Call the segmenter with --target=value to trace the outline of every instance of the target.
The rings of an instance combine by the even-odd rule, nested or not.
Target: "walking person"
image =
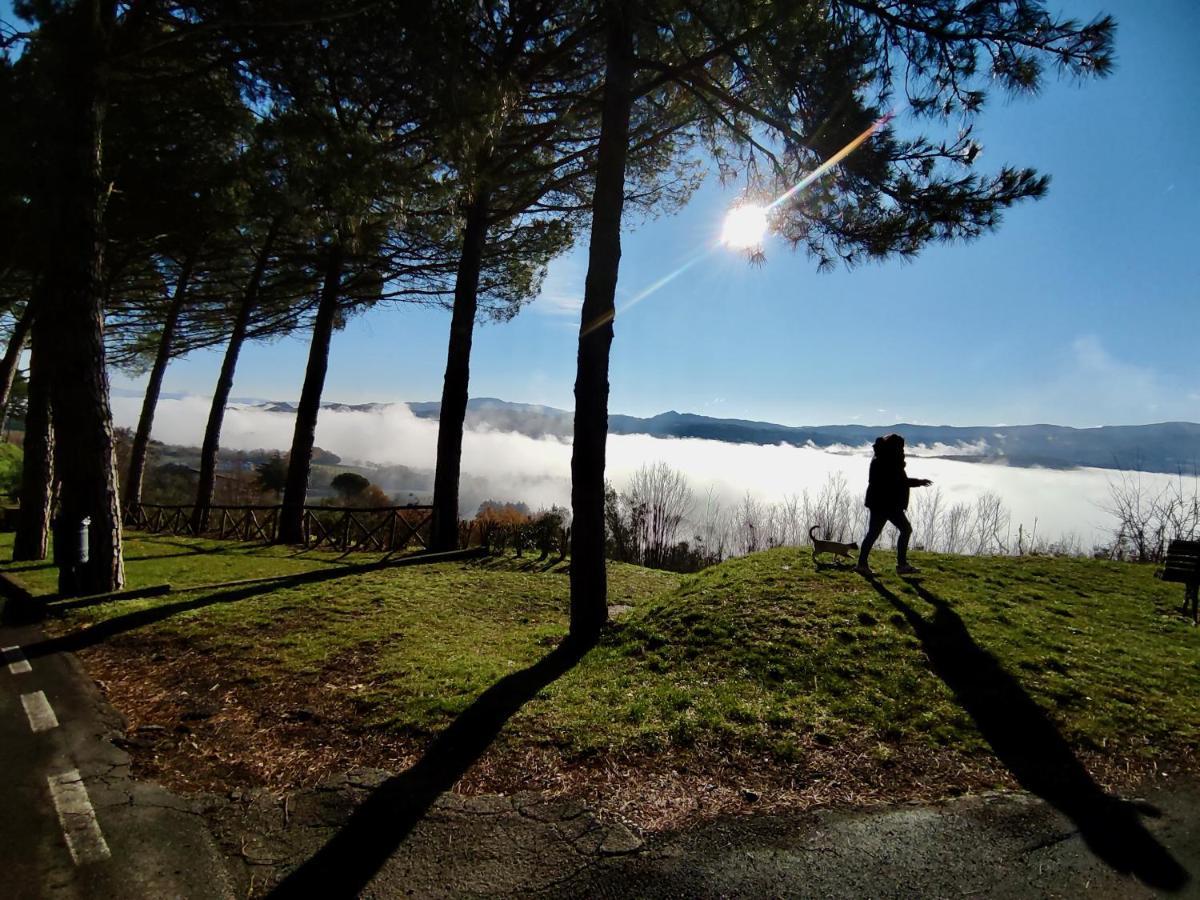
[[[910,488],[928,486],[933,483],[928,479],[915,479],[907,477],[904,458],[904,440],[899,434],[890,434],[876,439],[873,446],[875,456],[871,462],[865,504],[869,511],[869,522],[867,532],[862,542],[856,572],[868,576],[874,575],[868,561],[871,548],[889,521],[900,531],[897,546],[897,574],[915,574],[920,571],[907,562],[907,551],[912,528],[905,514],[909,500]]]

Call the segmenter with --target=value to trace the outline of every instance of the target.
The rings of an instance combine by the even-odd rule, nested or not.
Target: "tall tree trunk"
[[[6,351],[0,363],[0,423],[7,419],[7,408],[20,356],[23,350],[32,327],[34,305],[31,299],[26,305],[21,317],[17,320]]]
[[[604,546],[604,478],[608,412],[608,376],[615,310],[615,296],[621,251],[620,240],[634,63],[634,0],[611,0],[606,6],[608,21],[605,83],[594,195],[588,266],[579,337],[572,464],[572,495],[570,636],[579,640],[594,640],[608,619]]]
[[[196,501],[193,511],[191,526],[194,533],[199,534],[207,529],[209,509],[214,495],[219,438],[226,406],[232,389],[238,358],[247,333],[249,322],[256,303],[275,238],[283,220],[277,217],[271,224],[262,246],[250,279],[244,291],[213,397],[202,448]]]
[[[469,393],[469,366],[477,304],[477,295],[487,230],[489,190],[479,187],[467,211],[460,260],[456,276],[455,292],[443,392],[441,399],[433,503],[431,550],[447,551],[456,549],[458,544],[459,492],[463,432]]]
[[[136,432],[132,444],[127,478],[124,488],[124,499],[126,510],[134,509],[141,504],[143,479],[154,418],[164,376],[172,352],[175,333],[190,281],[197,252],[192,250],[184,260],[167,313],[154,364],[151,371]]]
[[[46,557],[53,496],[53,476],[54,436],[51,412],[51,343],[45,343],[44,329],[39,328],[31,350],[23,468],[20,486],[20,511],[13,547],[13,560],[40,560]]]
[[[102,132],[106,101],[107,45],[115,14],[114,0],[80,0],[62,10],[54,29],[57,77],[53,133],[48,154],[55,168],[50,232],[55,246],[54,258],[43,274],[46,282],[45,303],[36,310],[39,322],[53,323],[51,396],[54,430],[54,467],[61,485],[59,515],[70,528],[89,518],[88,562],[79,568],[73,589],[87,594],[118,590],[123,584],[122,541],[112,424],[103,337],[102,264],[104,206],[107,194],[101,170]]]
[[[298,408],[276,541],[293,544],[302,542],[304,507],[311,468],[311,461],[319,410],[327,369],[333,327],[339,305],[341,279],[344,263],[344,247],[336,240],[329,249],[321,297],[314,326],[306,372]]]

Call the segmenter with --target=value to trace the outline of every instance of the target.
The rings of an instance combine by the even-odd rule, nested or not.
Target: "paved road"
[[[121,725],[71,655],[38,653],[43,636],[37,627],[0,627],[0,647],[12,648],[0,668],[0,874],[0,896],[8,898],[72,897],[89,898],[171,897],[232,898],[232,882],[201,814],[191,805],[154,786],[136,783],[129,776],[129,757],[109,740]]]
[[[1188,782],[1148,797],[1140,804],[1149,834],[1167,857],[1136,860],[1141,879],[1101,860],[1073,822],[1030,794],[1011,793],[863,810],[824,810],[790,816],[736,817],[643,841],[616,822],[602,821],[577,803],[529,795],[469,798],[443,794],[414,826],[389,834],[389,819],[378,818],[333,854],[324,870],[305,871],[298,882],[283,881],[279,896],[331,896],[396,897],[737,898],[776,897],[824,898],[1095,897],[1099,898],[1200,897],[1194,874],[1200,872],[1200,784]],[[281,800],[261,794],[217,811],[213,823],[222,845],[241,848],[234,871],[240,889],[262,893],[301,866],[355,827],[352,813],[386,783],[385,773],[363,770],[289,797],[287,813]]]
[[[1164,896],[1200,896],[1194,873],[1200,873],[1199,786],[1191,784],[1154,797],[1159,816],[1151,826],[1155,839],[1169,849],[1172,863],[1142,867],[1140,875],[1156,883],[1154,887],[1101,861],[1068,819],[1026,793],[958,799],[944,804],[896,807],[870,811],[823,811],[798,816],[730,819],[668,838],[636,856],[608,861],[587,871],[555,892],[558,897],[680,897],[947,898],[970,897],[1018,898],[1045,897],[1134,898]]]

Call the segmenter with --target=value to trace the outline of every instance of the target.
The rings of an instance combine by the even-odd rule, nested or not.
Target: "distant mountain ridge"
[[[1155,472],[1194,472],[1200,461],[1200,423],[1168,422],[1146,425],[1082,428],[1045,424],[1009,426],[937,426],[903,423],[873,426],[855,425],[793,426],[750,420],[717,418],[671,410],[648,418],[610,414],[609,434],[645,434],[658,437],[695,438],[745,444],[829,447],[861,447],[888,432],[900,433],[908,444],[933,448],[935,456],[966,461],[1029,467],[1064,468],[1085,467],[1138,469]],[[531,404],[513,403],[493,398],[473,398],[468,404],[466,427],[518,432],[536,438],[551,436],[568,439],[572,434],[573,412]],[[417,417],[437,419],[441,405],[436,402],[415,402],[406,404]],[[378,403],[349,408],[379,409]]]

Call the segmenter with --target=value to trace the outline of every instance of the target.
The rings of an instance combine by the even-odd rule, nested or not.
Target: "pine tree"
[[[19,492],[20,510],[13,547],[13,560],[38,560],[46,558],[54,493],[54,431],[51,405],[50,376],[50,360],[53,336],[51,328],[45,324],[39,324],[35,331],[30,357],[30,370],[27,407],[25,416],[24,459]]]
[[[40,153],[45,205],[44,239],[52,239],[56,258],[39,273],[39,303],[34,313],[40,329],[53,325],[54,352],[49,359],[49,387],[54,433],[54,468],[60,483],[59,516],[72,526],[89,518],[89,557],[74,588],[89,594],[119,589],[124,583],[114,446],[103,336],[103,217],[107,190],[103,180],[102,129],[107,107],[110,47],[115,23],[115,4],[109,0],[80,0],[65,7],[41,4],[40,43],[38,49],[50,90],[44,97]]]
[[[203,289],[227,263],[220,255],[229,245],[239,210],[236,183],[237,148],[245,139],[251,119],[229,71],[204,43],[188,43],[165,59],[150,57],[107,118],[106,141],[120,163],[111,176],[114,190],[107,212],[109,257],[128,259],[127,271],[121,273],[110,262],[108,276],[113,283],[106,305],[110,359],[126,368],[139,368],[144,359],[152,360],[142,409],[132,443],[128,470],[121,486],[125,508],[136,508],[140,503],[148,447],[165,370],[172,357],[207,337],[207,328],[194,326],[214,316],[204,305]],[[163,31],[146,27],[141,39],[144,44],[163,37]]]
[[[571,633],[591,640],[607,618],[604,564],[603,499],[609,355],[620,252],[621,206],[625,190],[626,128],[659,89],[674,85],[696,97],[698,116],[680,127],[698,127],[723,174],[744,174],[751,189],[777,191],[792,184],[883,115],[893,105],[898,83],[915,115],[934,119],[956,115],[969,119],[982,108],[986,77],[1010,92],[1034,91],[1047,61],[1077,75],[1104,75],[1111,65],[1112,19],[1104,16],[1088,24],[1056,19],[1038,2],[963,4],[950,0],[904,5],[836,0],[821,5],[793,2],[634,3],[629,0],[606,0],[598,13],[606,34],[605,95],[577,373],[572,499]],[[928,242],[975,237],[997,226],[1002,208],[1043,194],[1047,183],[1030,170],[1005,167],[989,178],[970,171],[978,151],[968,133],[949,141],[898,138],[889,127],[877,127],[875,134],[800,201],[788,204],[777,228],[824,264],[915,253]]]
[[[469,394],[469,361],[480,296],[479,273],[489,256],[510,256],[520,290],[492,315],[509,319],[539,288],[545,262],[571,245],[590,205],[589,192],[596,165],[595,140],[601,86],[590,39],[572,28],[580,12],[574,3],[491,6],[446,3],[434,6],[441,14],[440,66],[432,60],[424,69],[453,74],[432,85],[433,108],[444,112],[438,128],[443,148],[438,154],[455,175],[461,218],[461,240],[439,426],[432,535],[433,549],[452,550],[458,541],[458,491],[463,430]],[[678,130],[669,124],[677,112],[669,102],[630,135],[631,183],[638,207],[663,211],[682,204],[697,184],[681,154],[673,153]]]

